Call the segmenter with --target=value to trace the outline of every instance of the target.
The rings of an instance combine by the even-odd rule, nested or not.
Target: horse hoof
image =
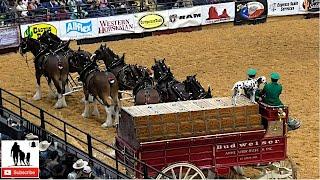
[[[104,123],[100,126],[103,128],[108,128],[112,126],[107,124],[108,123]]]
[[[33,100],[37,101],[41,99],[41,96],[37,95],[34,95],[33,98]]]
[[[82,117],[84,118],[88,118],[90,116],[86,113],[82,113]]]

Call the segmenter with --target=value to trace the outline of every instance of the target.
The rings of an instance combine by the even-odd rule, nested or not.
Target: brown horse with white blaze
[[[57,51],[52,51],[46,47],[48,46],[42,44],[36,40],[28,37],[22,39],[20,45],[20,50],[21,54],[26,54],[29,50],[34,55],[35,73],[37,83],[36,92],[32,99],[36,100],[40,100],[42,97],[40,83],[40,79],[43,75],[47,78],[48,84],[55,97],[59,97],[54,107],[59,108],[67,107],[67,106],[64,94],[65,92],[65,88],[67,81],[69,70],[69,66],[68,59],[63,52]],[[57,91],[57,95],[54,91],[54,85]],[[52,83],[53,80],[53,85]]]
[[[77,71],[80,77],[79,80],[83,82],[83,87],[85,98],[85,108],[82,114],[83,117],[89,117],[89,95],[94,96],[94,109],[91,115],[99,116],[99,112],[97,106],[98,102],[104,106],[107,114],[106,122],[102,124],[102,127],[110,127],[114,125],[118,124],[119,120],[120,102],[118,95],[118,83],[115,76],[110,72],[106,72],[100,71],[96,62],[91,60],[91,54],[85,51],[79,49],[74,55],[71,60]],[[112,122],[112,114],[115,118],[114,124]]]

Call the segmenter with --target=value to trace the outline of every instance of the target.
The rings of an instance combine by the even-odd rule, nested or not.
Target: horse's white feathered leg
[[[112,125],[112,109],[114,109],[114,106],[108,106],[110,107],[105,106],[106,114],[107,112],[107,117],[106,122],[102,124],[102,127],[111,127]]]
[[[63,107],[67,107],[66,98],[65,100],[65,95],[61,95],[63,96],[61,102],[62,100],[62,105]]]
[[[36,92],[34,96],[33,95],[33,100],[40,100],[42,97],[40,84],[39,86],[37,83],[36,88]]]
[[[251,100],[254,104],[255,102],[256,104],[255,97],[256,90],[253,90],[251,98]]]
[[[97,100],[94,100],[94,109],[92,113],[93,116],[95,116],[99,117],[100,115],[98,108],[98,105]]]
[[[89,116],[89,102],[87,101],[85,101],[85,108],[83,113],[82,114],[82,115],[84,118],[88,118]]]
[[[51,96],[53,98],[58,98],[58,94],[54,86],[53,82],[51,82],[48,84],[49,88],[50,95],[48,96]]]
[[[65,107],[64,106],[64,101],[63,103],[64,96],[62,94],[58,94],[58,99],[54,107],[57,109]]]

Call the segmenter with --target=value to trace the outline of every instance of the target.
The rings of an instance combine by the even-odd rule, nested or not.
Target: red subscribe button
[[[1,168],[1,178],[39,178],[39,168]]]

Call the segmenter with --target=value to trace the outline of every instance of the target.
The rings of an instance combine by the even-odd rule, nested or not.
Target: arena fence
[[[0,116],[8,115],[20,120],[20,126],[37,135],[42,139],[46,139],[52,142],[57,142],[66,152],[74,152],[78,157],[82,157],[103,168],[103,174],[107,175],[106,178],[132,178],[128,175],[125,175],[126,171],[135,172],[135,174],[141,177],[148,178],[148,171],[150,170],[162,173],[141,161],[135,157],[131,156],[128,152],[119,150],[112,145],[108,144],[97,138],[64,121],[63,120],[32,104],[5,90],[0,88]],[[124,156],[124,160],[117,159],[117,156],[110,155],[110,151],[113,151]],[[135,166],[127,166],[127,161],[133,162],[133,164],[140,164],[141,169],[135,169]]]

